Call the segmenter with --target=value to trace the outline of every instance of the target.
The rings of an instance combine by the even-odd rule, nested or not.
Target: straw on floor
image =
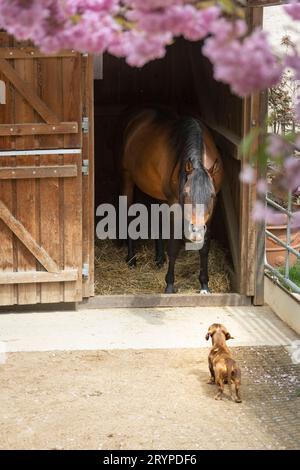
[[[131,294],[160,293],[164,292],[165,284],[165,276],[167,268],[167,263],[160,269],[157,268],[154,260],[154,242],[141,242],[136,245],[137,266],[134,268],[129,268],[125,261],[127,249],[126,245],[120,246],[115,242],[110,240],[98,241],[95,250],[95,292],[97,295],[120,294]],[[176,264],[176,278],[175,285],[179,293],[196,293],[199,289],[199,253],[196,251],[185,251],[183,247],[178,257]],[[212,293],[225,293],[230,292],[230,283],[228,269],[227,270],[228,262],[224,251],[217,242],[212,240],[209,256],[209,287]]]

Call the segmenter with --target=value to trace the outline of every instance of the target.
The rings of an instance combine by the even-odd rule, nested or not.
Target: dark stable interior
[[[103,56],[103,79],[94,81],[95,125],[95,208],[102,203],[110,203],[117,204],[119,192],[119,165],[118,161],[124,121],[123,117],[128,109],[160,106],[170,108],[181,114],[196,114],[202,118],[205,123],[217,122],[216,110],[226,107],[224,100],[224,94],[215,92],[214,87],[216,83],[212,77],[211,65],[201,54],[201,43],[189,43],[183,40],[178,40],[168,50],[164,59],[152,61],[141,69],[129,67],[124,60],[107,55]],[[214,213],[212,224],[212,238],[217,239],[227,249],[228,244],[222,209],[219,196]],[[137,189],[135,198],[137,202],[145,201],[145,196]],[[232,122],[229,126],[238,128],[239,123]]]

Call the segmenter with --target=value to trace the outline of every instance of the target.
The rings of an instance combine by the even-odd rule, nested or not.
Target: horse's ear
[[[191,173],[193,170],[193,165],[190,159],[188,159],[185,164],[185,170],[187,174]]]

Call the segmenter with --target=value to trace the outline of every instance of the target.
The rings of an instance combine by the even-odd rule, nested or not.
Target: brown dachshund
[[[241,383],[241,373],[240,369],[233,358],[226,344],[226,340],[233,339],[233,338],[227,330],[225,326],[214,322],[209,328],[205,338],[208,340],[210,336],[212,339],[212,347],[209,354],[208,359],[210,373],[211,375],[209,383],[211,384],[216,383],[219,388],[217,395],[215,397],[216,400],[221,400],[224,392],[224,383],[228,383],[231,399],[238,403],[242,402],[239,391]],[[235,386],[235,397],[232,388],[232,381]]]

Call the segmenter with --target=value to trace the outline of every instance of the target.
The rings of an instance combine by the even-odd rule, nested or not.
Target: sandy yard
[[[299,365],[292,364],[290,356],[283,346],[263,346],[259,347],[234,347],[234,355],[243,369],[242,404],[233,403],[227,397],[221,402],[214,400],[215,387],[207,384],[207,358],[208,348],[176,349],[45,352],[23,352],[9,353],[5,364],[0,365],[0,402],[1,449],[198,449],[295,449],[300,447],[300,398]]]

